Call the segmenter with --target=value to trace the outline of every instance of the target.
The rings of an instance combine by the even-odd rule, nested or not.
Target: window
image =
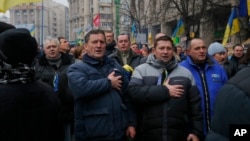
[[[113,1],[109,0],[99,0],[99,2],[107,3],[111,3]]]
[[[100,14],[101,19],[112,19],[112,15],[110,14]]]
[[[105,10],[106,12],[110,12],[111,11],[110,7],[106,7]]]

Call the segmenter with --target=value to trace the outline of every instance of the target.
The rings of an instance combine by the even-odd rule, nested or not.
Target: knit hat
[[[0,58],[4,61],[9,64],[16,65],[19,63],[29,64],[30,65],[33,61],[37,53],[37,50],[38,46],[36,40],[30,34],[29,30],[23,28],[19,28],[17,29],[10,29],[5,31],[0,34]]]
[[[15,27],[16,26],[3,22],[0,21],[0,33],[4,32],[6,30],[10,29],[14,29]]]
[[[213,54],[224,52],[225,54],[226,51],[222,44],[218,43],[219,42],[215,42],[211,44],[210,44],[208,48],[208,54],[211,55],[215,55]]]

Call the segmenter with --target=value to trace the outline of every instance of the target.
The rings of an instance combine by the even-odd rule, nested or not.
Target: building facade
[[[61,4],[55,2],[51,0],[43,0],[42,2],[32,3],[19,5],[14,7],[10,9],[10,23],[14,25],[18,28],[27,28],[31,33],[37,40],[38,44],[41,45],[43,44],[43,40],[47,37],[57,37],[62,36],[68,38],[69,38],[69,24],[68,20],[69,16],[68,13],[68,8],[65,6]]]
[[[70,33],[70,40],[84,39],[83,38],[84,36],[89,30],[94,29],[110,30],[114,31],[115,23],[114,0],[68,0],[69,4],[69,9],[70,9],[69,13]],[[100,22],[99,26],[95,26],[93,23],[94,19],[99,15],[100,17]]]

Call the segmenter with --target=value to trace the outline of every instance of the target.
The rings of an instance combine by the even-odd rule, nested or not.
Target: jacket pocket
[[[111,119],[109,119],[109,113],[108,108],[101,108],[103,109],[98,109],[85,112],[83,115],[83,119],[85,124],[84,125],[87,138],[88,137],[101,137],[108,136],[110,127],[110,123]]]

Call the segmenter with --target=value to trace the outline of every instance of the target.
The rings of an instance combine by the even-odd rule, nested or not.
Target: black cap
[[[1,33],[9,29],[15,29],[15,26],[7,23],[5,22],[1,22],[0,20],[0,33]]]
[[[16,29],[10,29],[5,31],[0,34],[0,43],[1,59],[3,59],[6,63],[14,65],[15,64],[22,63],[27,64],[31,64],[37,54],[37,50],[38,46],[36,41],[35,38],[32,37],[29,31],[29,30],[23,28],[20,28]]]

